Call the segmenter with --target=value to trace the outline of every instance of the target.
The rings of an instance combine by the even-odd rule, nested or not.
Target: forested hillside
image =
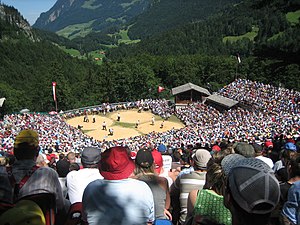
[[[158,56],[165,58],[165,62],[174,62],[174,66],[185,64],[193,64],[191,59],[201,56],[211,56],[209,62],[217,67],[221,64],[226,64],[226,57],[234,59],[237,53],[242,57],[242,63],[235,69],[240,76],[247,78],[256,79],[276,85],[282,85],[288,88],[300,90],[300,85],[297,78],[300,74],[299,68],[300,58],[300,26],[299,21],[300,13],[300,6],[298,1],[262,1],[244,1],[203,21],[191,23],[142,41],[135,45],[123,45],[108,52],[107,57],[112,61],[118,60],[123,61],[127,58],[133,57],[137,57],[142,54],[148,54],[155,58],[160,58]],[[224,74],[222,70],[217,69],[213,69],[200,60],[199,65],[195,65],[192,72],[181,69],[183,76],[188,76],[197,80],[200,74],[210,77],[207,81],[221,84],[223,80],[232,76],[234,70],[234,66],[228,67],[232,72],[228,72]],[[162,81],[173,87],[173,83],[169,73],[163,72]],[[214,65],[215,61],[212,56],[219,56],[220,60]],[[198,71],[199,66],[203,69]],[[201,76],[198,81],[201,83]]]
[[[64,110],[107,102],[114,102],[147,98],[170,97],[170,89],[187,82],[191,82],[214,91],[231,82],[238,77],[250,79],[298,90],[300,90],[299,71],[299,4],[295,1],[245,1],[199,22],[189,23],[175,29],[146,38],[139,43],[130,45],[122,44],[108,52],[102,66],[97,66],[89,56],[86,60],[79,60],[68,55],[57,46],[63,45],[75,48],[80,41],[76,42],[45,32],[37,32],[26,26],[17,26],[17,24],[25,24],[20,14],[13,8],[4,6],[0,18],[0,56],[1,60],[0,69],[0,98],[5,97],[4,109],[6,113],[20,111],[23,107],[35,111],[52,111],[55,107],[52,96],[52,81],[57,81],[57,88],[58,110]],[[157,94],[157,85],[165,87],[167,91]],[[96,40],[84,44],[98,46]],[[238,52],[242,61],[238,63],[236,56]]]

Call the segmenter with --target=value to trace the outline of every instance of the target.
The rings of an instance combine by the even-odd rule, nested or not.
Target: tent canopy
[[[0,107],[2,107],[4,102],[6,99],[7,98],[0,98]]]

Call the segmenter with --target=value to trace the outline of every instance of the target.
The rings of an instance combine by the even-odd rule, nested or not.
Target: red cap
[[[214,145],[212,148],[212,150],[216,151],[220,151],[221,149],[218,145]]]
[[[160,174],[161,170],[161,169],[163,166],[163,159],[161,154],[162,153],[158,152],[156,149],[152,151],[152,155],[154,160],[155,168],[156,173],[159,174]]]

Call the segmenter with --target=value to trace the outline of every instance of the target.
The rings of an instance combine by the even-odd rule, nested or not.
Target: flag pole
[[[57,104],[56,93],[56,82],[52,82],[53,93],[53,97],[55,104],[55,109],[57,113],[58,110]]]

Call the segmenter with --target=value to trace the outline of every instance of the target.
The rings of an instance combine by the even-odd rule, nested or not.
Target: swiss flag
[[[159,93],[165,90],[165,88],[160,86],[158,86],[158,93]]]

